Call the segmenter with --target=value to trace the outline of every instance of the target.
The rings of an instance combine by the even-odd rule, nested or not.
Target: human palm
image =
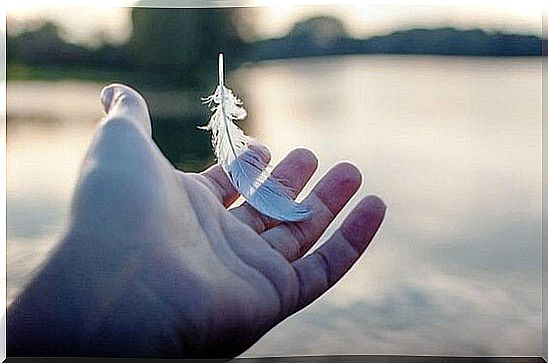
[[[314,211],[311,220],[292,223],[281,223],[262,215],[247,203],[231,208],[238,196],[221,167],[216,165],[201,173],[184,173],[173,168],[152,141],[149,116],[145,101],[133,89],[120,85],[113,85],[103,90],[102,101],[108,113],[97,133],[84,162],[72,209],[72,221],[67,236],[34,280],[10,309],[7,328],[24,335],[17,323],[34,311],[33,330],[55,332],[64,327],[71,350],[53,340],[54,333],[19,341],[16,334],[8,337],[8,348],[18,355],[81,355],[179,357],[232,357],[241,353],[282,320],[311,303],[343,276],[364,251],[382,222],[385,206],[377,197],[367,197],[358,204],[334,234],[313,253],[305,255],[360,186],[362,177],[355,167],[346,163],[339,164],[329,171],[303,200]],[[317,168],[317,161],[310,151],[299,149],[292,151],[272,172],[285,181],[296,196]],[[55,317],[47,328],[36,313],[51,314],[52,309]],[[261,148],[254,150],[268,161],[268,152]]]

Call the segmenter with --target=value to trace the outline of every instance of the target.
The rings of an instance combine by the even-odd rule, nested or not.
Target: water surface
[[[349,207],[368,194],[379,194],[389,206],[386,221],[365,256],[337,286],[301,313],[278,326],[244,355],[391,354],[540,355],[541,333],[541,60],[437,57],[359,57],[267,62],[245,67],[232,74],[229,83],[242,96],[250,116],[241,126],[270,147],[275,162],[296,146],[313,149],[321,162],[315,181],[339,160],[351,161],[362,170],[365,183]],[[70,82],[46,83],[9,83],[8,88],[8,164],[7,168],[8,236],[8,300],[12,299],[60,236],[67,217],[67,209],[80,164],[102,111],[98,97],[102,84]],[[181,106],[163,115],[159,110],[177,104],[178,95],[157,95],[152,110],[156,140],[168,158],[183,169],[198,170],[212,162],[209,138],[194,127],[205,122],[206,113],[181,111]]]

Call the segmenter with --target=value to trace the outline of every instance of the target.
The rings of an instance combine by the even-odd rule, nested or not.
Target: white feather
[[[303,204],[295,202],[292,198],[287,187],[269,173],[269,167],[262,159],[260,153],[250,146],[256,143],[236,125],[235,121],[244,119],[247,114],[240,101],[231,90],[224,85],[223,55],[219,54],[219,83],[214,93],[203,100],[211,106],[212,115],[207,125],[203,129],[212,131],[212,142],[215,155],[234,186],[247,202],[260,212],[268,216],[281,221],[302,221],[311,217],[311,212],[309,207]]]

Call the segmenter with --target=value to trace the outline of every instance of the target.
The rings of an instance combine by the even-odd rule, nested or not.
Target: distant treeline
[[[106,43],[95,49],[64,42],[55,24],[47,22],[38,28],[7,36],[8,78],[14,77],[14,66],[47,67],[59,69],[78,69],[77,73],[84,69],[94,69],[103,72],[128,72],[148,78],[147,83],[171,83],[179,87],[193,87],[202,82],[210,82],[210,77],[215,77],[215,63],[220,50],[228,56],[227,68],[236,67],[243,62],[271,59],[353,54],[413,54],[479,56],[541,56],[544,40],[536,36],[498,33],[487,33],[481,29],[461,30],[450,28],[401,30],[389,34],[360,39],[349,36],[339,19],[327,16],[315,17],[295,24],[291,31],[283,37],[252,42],[243,42],[238,31],[237,11],[229,8],[217,9],[183,9],[133,8],[132,13],[133,32],[127,43],[117,46]]]
[[[254,43],[251,56],[254,60],[332,55],[357,54],[401,54],[410,55],[414,54],[474,56],[542,56],[543,40],[537,36],[527,35],[496,33],[490,34],[480,29],[466,30],[460,30],[449,27],[433,29],[414,29],[397,31],[389,34],[362,39],[348,37],[336,19],[329,17],[317,17],[305,21],[296,25],[291,32],[282,38],[265,40]]]

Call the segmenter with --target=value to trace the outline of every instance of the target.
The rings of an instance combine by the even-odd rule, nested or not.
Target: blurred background
[[[296,146],[313,149],[321,163],[314,181],[337,162],[349,159],[363,171],[365,184],[351,204],[367,194],[380,194],[388,205],[388,216],[376,239],[364,257],[340,283],[317,302],[275,328],[243,356],[271,356],[333,354],[539,355],[541,350],[541,80],[541,10],[524,2],[497,7],[479,2],[473,6],[305,6],[187,9],[128,7],[12,7],[7,10],[7,222],[8,304],[62,235],[79,167],[102,112],[98,92],[107,84],[118,81],[135,87],[148,99],[153,125],[153,136],[165,156],[177,167],[189,171],[201,170],[214,163],[209,133],[196,129],[208,121],[209,112],[199,99],[215,90],[217,53],[224,52],[229,85],[243,100],[249,115],[239,126],[271,148],[274,164]],[[348,208],[326,235],[339,224]]]

